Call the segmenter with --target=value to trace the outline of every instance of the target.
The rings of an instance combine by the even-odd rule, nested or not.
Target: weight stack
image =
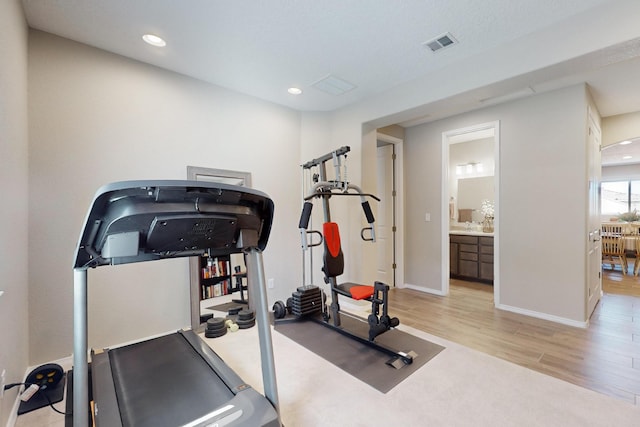
[[[322,293],[319,287],[312,285],[298,287],[296,291],[292,293],[292,297],[287,300],[287,307],[293,315],[299,317],[306,316],[322,312]]]

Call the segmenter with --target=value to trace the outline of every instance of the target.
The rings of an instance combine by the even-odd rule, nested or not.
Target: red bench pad
[[[365,285],[360,285],[356,286],[352,286],[349,290],[352,298],[356,300],[360,300],[370,298],[374,293],[374,287]]]

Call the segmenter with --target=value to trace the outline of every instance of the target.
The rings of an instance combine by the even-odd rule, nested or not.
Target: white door
[[[600,129],[589,108],[589,124],[587,145],[588,160],[588,199],[589,207],[588,211],[587,274],[587,287],[586,318],[589,319],[595,308],[602,294],[601,259],[600,222],[600,193],[599,193],[601,174],[601,155],[600,150],[601,138]]]
[[[377,148],[377,195],[380,199],[376,221],[377,225],[376,230],[377,268],[377,280],[387,284],[392,287],[395,286],[394,268],[394,219],[393,212],[394,200],[393,177],[393,145],[389,144]]]

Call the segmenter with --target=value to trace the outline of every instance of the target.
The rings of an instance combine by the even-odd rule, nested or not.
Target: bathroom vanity
[[[494,272],[494,265],[493,261],[494,251],[494,238],[493,233],[486,233],[481,231],[451,230],[449,235],[450,237],[450,277],[460,279],[478,281],[486,283],[493,284]]]

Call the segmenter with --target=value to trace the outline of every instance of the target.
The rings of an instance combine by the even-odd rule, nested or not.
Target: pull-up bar
[[[309,169],[312,167],[320,165],[324,163],[329,160],[333,159],[338,156],[345,155],[350,151],[350,146],[344,146],[332,152],[315,159],[309,161],[302,165],[303,169]]]

